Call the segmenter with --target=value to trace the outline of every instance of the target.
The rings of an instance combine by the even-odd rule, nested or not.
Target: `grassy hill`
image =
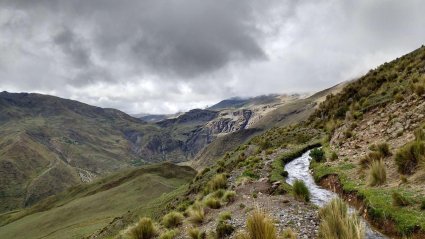
[[[195,171],[188,167],[182,167],[166,163],[157,165],[147,166],[138,169],[128,170],[109,176],[86,185],[78,185],[56,196],[50,197],[36,204],[32,208],[0,215],[1,223],[8,223],[0,227],[0,238],[80,238],[88,235],[95,231],[104,227],[115,218],[124,215],[130,211],[135,214],[126,215],[131,218],[141,215],[150,216],[158,215],[164,209],[167,203],[185,191],[186,184],[195,176]]]

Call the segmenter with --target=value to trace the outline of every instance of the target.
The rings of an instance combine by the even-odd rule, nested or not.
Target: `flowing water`
[[[285,169],[288,173],[287,183],[292,184],[297,179],[303,180],[308,188],[311,194],[310,200],[314,204],[320,207],[324,205],[336,197],[340,197],[335,193],[325,189],[316,184],[309,170],[310,160],[309,155],[310,151],[307,152],[285,165]],[[363,219],[366,227],[366,239],[378,239],[389,238],[374,230],[368,222]],[[350,207],[350,212],[357,212],[356,208]]]

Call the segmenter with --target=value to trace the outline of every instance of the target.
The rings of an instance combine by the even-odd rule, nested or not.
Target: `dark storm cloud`
[[[21,91],[37,91],[71,98],[102,106],[115,107],[134,113],[145,111],[154,113],[171,112],[203,106],[230,96],[245,96],[272,93],[319,90],[358,76],[384,62],[395,58],[424,44],[425,34],[425,2],[421,0],[344,0],[139,0],[0,0],[0,90]]]

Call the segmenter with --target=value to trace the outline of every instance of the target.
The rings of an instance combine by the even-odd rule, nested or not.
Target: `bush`
[[[232,234],[234,230],[234,227],[225,221],[220,221],[217,223],[216,230],[216,234],[218,238],[225,238]]]
[[[389,145],[386,143],[381,143],[377,145],[378,152],[384,157],[388,157],[392,155],[389,149]]]
[[[408,206],[410,203],[408,199],[409,198],[407,198],[401,194],[397,192],[393,192],[392,195],[392,201],[394,206],[401,207]]]
[[[138,223],[128,229],[127,233],[130,238],[133,239],[150,239],[156,237],[158,233],[156,228],[153,223],[151,219],[145,217],[140,219]]]
[[[283,171],[281,174],[282,177],[287,178],[289,175],[288,171]]]
[[[236,197],[236,192],[234,191],[226,191],[222,197],[222,200],[227,203],[230,203],[235,201]]]
[[[325,158],[325,154],[322,148],[316,148],[311,150],[309,156],[314,160],[317,162],[320,162],[324,160]]]
[[[160,239],[172,239],[176,237],[178,233],[178,231],[176,230],[169,230],[167,231],[162,234],[161,235],[159,238]]]
[[[170,212],[164,216],[162,220],[162,224],[167,228],[173,228],[177,227],[183,223],[184,217],[181,213],[177,212]]]
[[[425,146],[423,142],[418,141],[414,141],[414,142],[409,143],[402,147],[396,154],[395,159],[398,169],[399,172],[403,174],[412,174],[420,161],[423,157],[425,153]]]
[[[334,199],[328,204],[319,210],[320,225],[319,226],[319,238],[328,239],[365,239],[365,229],[364,224],[360,221],[358,217],[353,214],[349,214],[347,205],[340,199]]]
[[[310,199],[310,193],[307,187],[304,182],[305,181],[299,180],[295,180],[293,184],[293,191],[295,198],[308,202]]]
[[[198,203],[196,203],[190,207],[187,212],[189,217],[188,218],[189,221],[195,224],[199,224],[202,223],[205,217],[205,214],[203,206]]]
[[[383,161],[381,160],[376,160],[378,161],[373,161],[370,167],[369,172],[369,184],[370,186],[374,186],[383,185],[386,181],[387,176],[386,175],[386,167]]]
[[[242,231],[237,234],[236,237],[238,239],[276,239],[278,238],[277,231],[274,224],[270,218],[269,218],[263,213],[257,210],[258,211],[255,211],[248,217],[246,225],[246,231]]]
[[[281,238],[286,239],[297,239],[297,235],[291,228],[287,228],[283,230],[282,233]]]
[[[227,178],[225,174],[216,174],[207,184],[207,191],[210,192],[217,191],[215,190],[221,189],[225,189],[227,186]]]
[[[418,96],[422,96],[425,92],[425,88],[423,84],[415,84],[414,87],[414,91]]]
[[[200,228],[193,227],[191,228],[189,228],[187,233],[190,238],[193,239],[204,239],[206,237],[205,232],[201,232],[199,229]]]
[[[217,209],[221,207],[220,199],[219,201],[218,199],[211,196],[204,198],[204,204],[208,207],[213,209]]]

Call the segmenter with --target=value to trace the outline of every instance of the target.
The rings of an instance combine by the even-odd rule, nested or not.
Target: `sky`
[[[142,113],[173,113],[214,104],[223,99],[235,96],[245,97],[276,93],[314,92],[360,76],[369,70],[420,47],[425,41],[425,1],[419,0],[201,0],[0,0],[0,91],[19,92],[35,92],[73,99],[97,106],[116,108],[131,114]]]

